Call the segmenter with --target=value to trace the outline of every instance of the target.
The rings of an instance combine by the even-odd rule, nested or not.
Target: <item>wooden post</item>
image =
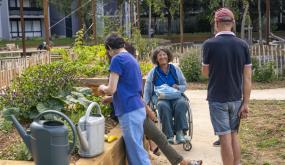
[[[22,38],[22,42],[23,56],[26,56],[26,52],[25,37],[25,28],[24,15],[23,4],[23,0],[20,0],[20,16],[21,28]]]
[[[47,45],[49,51],[50,44],[49,35],[49,20],[48,16],[49,18],[48,6],[49,0],[43,0],[43,5],[44,15],[44,19],[45,35],[45,41]]]

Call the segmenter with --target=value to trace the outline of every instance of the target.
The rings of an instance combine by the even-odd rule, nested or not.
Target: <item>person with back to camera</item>
[[[176,134],[176,143],[185,143],[186,139],[185,139],[183,131],[188,129],[186,114],[188,108],[188,104],[186,99],[180,94],[180,96],[176,98],[170,99],[160,99],[155,92],[156,88],[163,86],[175,88],[177,90],[182,94],[186,89],[186,81],[184,76],[180,68],[168,63],[173,60],[173,56],[169,50],[165,48],[158,48],[153,51],[152,57],[152,62],[157,65],[148,73],[145,84],[144,91],[144,99],[147,105],[152,101],[156,105],[158,110],[161,121],[163,133],[166,135],[167,139],[170,144],[174,144],[174,134]]]
[[[206,40],[203,44],[203,59],[202,74],[209,77],[207,98],[209,105],[211,121],[214,129],[215,134],[219,136],[221,148],[221,152],[222,160],[224,165],[240,165],[240,147],[238,135],[238,130],[240,122],[240,118],[247,118],[249,110],[248,106],[250,97],[251,87],[251,62],[248,43],[236,37],[234,33],[231,30],[235,24],[235,20],[232,11],[226,8],[221,8],[215,12],[215,29],[217,33],[213,38]]]
[[[125,42],[124,39],[116,34],[110,34],[105,41],[105,47],[111,57],[112,57],[111,62],[109,69],[111,73],[110,74],[109,81],[108,85],[100,85],[98,90],[101,94],[113,96],[113,102],[116,116],[118,117],[122,132],[125,144],[128,163],[131,165],[151,165],[150,160],[148,154],[144,148],[143,143],[143,137],[144,133],[143,128],[143,124],[146,117],[146,112],[144,104],[141,98],[142,88],[142,77],[138,62],[136,60],[133,56],[124,49]]]
[[[161,130],[157,128],[154,122],[154,121],[156,117],[155,113],[152,111],[148,105],[144,105],[146,106],[146,112],[147,116],[144,122],[144,134],[157,145],[160,150],[161,150],[172,165],[178,165],[176,164],[185,165],[202,165],[202,160],[187,160],[182,157],[167,141],[166,137],[165,136],[161,131]],[[131,44],[127,43],[125,43],[125,49],[136,58],[136,50]],[[112,96],[105,96],[102,101],[106,104],[107,103],[111,104],[112,100]],[[108,58],[111,60],[111,56],[107,54]]]

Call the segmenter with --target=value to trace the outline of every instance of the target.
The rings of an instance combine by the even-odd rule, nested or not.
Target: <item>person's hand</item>
[[[172,87],[178,90],[179,90],[179,86],[177,84],[173,84]]]
[[[242,104],[242,105],[238,114],[238,116],[242,119],[244,119],[248,117],[249,109],[248,104]]]
[[[151,109],[147,104],[146,107],[146,112],[148,117],[153,121],[155,121],[156,117],[156,116],[155,112],[151,110]]]
[[[104,91],[106,87],[105,85],[101,85],[98,87],[98,91],[99,95],[104,95],[106,93]]]
[[[151,111],[147,114],[149,118],[153,121],[157,120],[156,119],[156,115],[154,111]]]
[[[105,104],[110,104],[112,101],[112,96],[104,96],[102,99],[102,103]]]

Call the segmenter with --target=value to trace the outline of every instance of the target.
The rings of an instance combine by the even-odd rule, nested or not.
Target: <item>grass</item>
[[[54,47],[55,46],[71,46],[73,44],[74,40],[73,38],[56,38],[52,40],[51,41]],[[26,47],[30,48],[32,47],[37,48],[39,44],[43,42],[45,40],[42,38],[35,38],[31,39],[27,39],[25,43],[26,45]],[[12,40],[0,40],[0,47],[4,47],[9,43],[14,43],[19,46],[20,49],[22,46],[22,40],[20,39],[14,39]]]
[[[285,101],[277,101],[279,100],[272,101],[258,100],[260,101],[254,100],[250,105],[250,117],[242,122],[240,129],[241,144],[242,160],[242,164],[251,165],[279,165],[285,163]]]
[[[211,37],[213,35],[209,32],[205,33],[184,33],[184,42],[196,42],[200,43],[205,41],[207,39]],[[162,35],[156,35],[153,37],[158,38],[164,39],[171,40],[172,43],[179,43],[180,41],[180,34],[173,34],[167,35],[169,34],[166,34]],[[146,37],[148,36],[143,36]]]
[[[259,89],[257,90],[264,89],[269,89],[284,88],[285,86],[285,80],[275,80],[271,82],[266,82],[262,83],[258,82],[253,82],[252,85],[252,89]],[[204,82],[189,82],[188,85],[188,89],[193,90],[206,90],[207,88],[207,84],[208,82],[206,81]]]

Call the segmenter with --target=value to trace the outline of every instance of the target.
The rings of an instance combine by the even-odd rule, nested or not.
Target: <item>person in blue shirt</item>
[[[176,143],[185,143],[186,140],[184,136],[183,131],[188,129],[186,114],[188,107],[186,99],[182,96],[176,99],[169,100],[165,99],[159,99],[155,93],[154,90],[155,87],[165,84],[178,90],[182,93],[186,90],[186,81],[184,76],[181,70],[177,67],[172,64],[168,64],[173,60],[173,56],[169,50],[165,48],[158,48],[154,50],[152,57],[152,61],[156,66],[148,73],[144,89],[144,99],[147,104],[151,104],[149,103],[152,102],[156,105],[158,110],[162,125],[162,129],[163,133],[167,136],[168,141],[170,144],[174,144],[174,135],[176,132]]]
[[[109,66],[110,74],[109,81],[108,85],[99,85],[98,91],[103,95],[113,95],[113,102],[115,110],[115,115],[118,117],[122,132],[125,144],[128,162],[131,165],[147,165],[151,164],[148,154],[144,148],[143,143],[143,137],[144,133],[143,128],[144,121],[146,117],[146,112],[144,104],[142,100],[142,77],[138,62],[130,53],[126,51],[124,47],[125,43],[124,39],[116,34],[110,34],[105,41],[105,45],[106,49],[111,57],[112,57],[110,67]]]

